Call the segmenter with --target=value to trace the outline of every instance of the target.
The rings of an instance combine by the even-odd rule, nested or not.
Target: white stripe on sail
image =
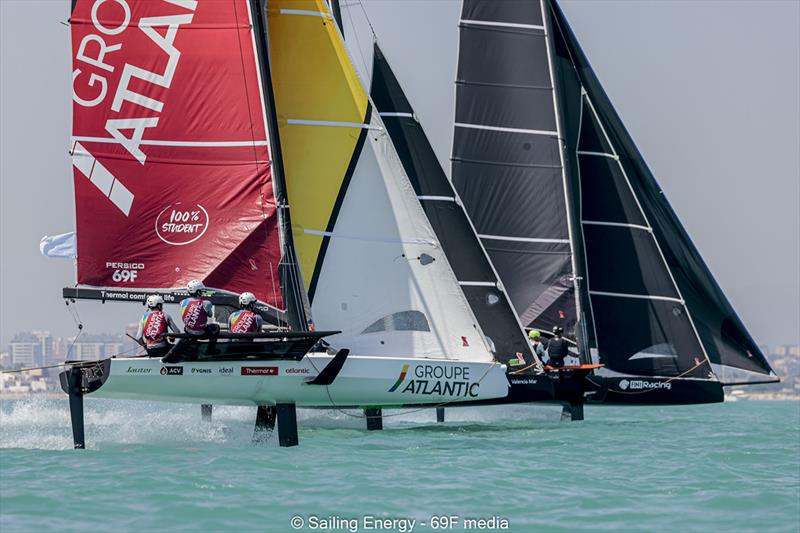
[[[75,141],[72,153],[72,161],[74,166],[110,200],[116,206],[128,217],[135,196],[105,167],[90,153],[79,143]]]
[[[329,18],[328,14],[321,12],[309,10],[287,9],[280,9],[280,14],[297,15],[314,16],[324,18]]]
[[[672,297],[649,295],[643,295],[626,293],[622,293],[598,291],[594,291],[590,290],[589,293],[593,295],[616,297],[626,298],[668,301],[683,304],[685,302],[681,299]]]
[[[246,141],[179,141],[157,140],[143,140],[137,143],[141,145],[156,146],[195,147],[237,147],[268,146],[268,140]],[[71,137],[73,142],[88,142],[97,143],[118,144],[119,140],[115,138],[78,136]]]
[[[288,119],[286,124],[295,125],[310,125],[319,126],[342,127],[350,127],[368,129],[381,130],[382,128],[368,124],[351,122],[326,121],[298,119]]]
[[[421,195],[416,196],[419,200],[442,201],[449,201],[454,202],[457,200],[453,197],[443,196]]]
[[[381,111],[380,116],[387,117],[403,117],[412,118],[415,116],[411,113],[405,112],[382,112]]]
[[[324,231],[305,229],[304,232],[306,234],[324,236],[341,239],[375,242],[397,244],[404,244],[423,245],[436,246],[436,241],[421,239],[407,240],[403,240],[390,237],[376,237],[361,235],[336,233]]]
[[[494,287],[497,285],[495,282],[481,281],[460,281],[458,282],[460,286],[481,286]]]
[[[462,19],[458,22],[468,24],[489,26],[504,27],[516,28],[525,29],[535,29],[544,31],[545,27],[541,25],[524,24],[518,23],[513,23],[493,21],[472,20],[468,19]]]
[[[564,244],[568,244],[570,243],[569,239],[559,239],[537,238],[530,238],[507,236],[490,235],[484,234],[479,234],[478,236],[483,239],[497,240],[519,242],[549,243]]]
[[[580,151],[580,150],[576,153],[580,155],[585,155],[605,157],[616,160],[619,160],[619,157],[616,155],[607,153],[590,151]]]
[[[501,127],[484,125],[461,123],[455,123],[454,126],[465,128],[514,133],[520,133],[540,135],[556,136],[558,135],[556,131],[540,130],[525,129]]]
[[[580,222],[584,225],[613,226],[611,227],[623,227],[643,230],[645,231],[652,232],[652,228],[645,226],[635,224],[623,223],[611,222],[599,221],[583,220]]]

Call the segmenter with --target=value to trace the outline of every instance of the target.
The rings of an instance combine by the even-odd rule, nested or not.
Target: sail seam
[[[456,127],[503,132],[533,134],[537,135],[558,136],[558,131],[539,130],[515,128],[504,127],[473,124],[456,122],[454,125]]]
[[[481,86],[505,88],[540,90],[553,90],[552,86],[529,85],[525,84],[519,84],[497,83],[487,82],[471,81],[460,79],[455,80],[456,85],[477,86]]]
[[[498,283],[489,281],[459,281],[459,286],[477,286],[496,287]]]

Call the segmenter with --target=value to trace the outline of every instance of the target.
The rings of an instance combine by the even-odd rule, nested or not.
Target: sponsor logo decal
[[[112,271],[111,277],[112,281],[119,283],[131,283],[135,281],[138,276],[139,270],[143,270],[145,267],[145,263],[107,261],[105,264],[105,268]]]
[[[162,375],[183,375],[183,366],[165,366],[161,368],[160,373]]]
[[[199,239],[207,231],[209,224],[209,217],[205,208],[201,204],[185,205],[178,203],[169,206],[162,210],[156,218],[155,227],[157,235],[162,241],[168,244],[178,246],[189,244]]]
[[[190,372],[193,374],[211,374],[212,370],[208,368],[191,368]]]
[[[233,367],[220,367],[217,371],[218,374],[225,375],[233,375]]]
[[[151,368],[139,367],[132,367],[130,365],[126,371],[126,373],[131,374],[150,374],[151,372]]]
[[[415,366],[412,371],[412,378],[407,381],[410,365],[404,364],[397,380],[388,392],[395,392],[428,395],[466,397],[477,397],[480,383],[470,381],[470,368],[465,366],[444,366],[425,364]]]
[[[310,370],[306,368],[288,368],[284,370],[285,374],[301,374],[305,375],[310,374]]]
[[[662,389],[671,390],[671,382],[638,380],[630,380],[624,379],[619,382],[619,388],[622,390],[645,390]]]
[[[273,376],[278,375],[278,367],[256,367],[243,366],[241,369],[241,376]]]

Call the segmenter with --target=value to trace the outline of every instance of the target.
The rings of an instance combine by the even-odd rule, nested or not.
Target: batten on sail
[[[275,99],[295,240],[317,327],[343,330],[330,341],[348,346],[353,354],[398,355],[478,361],[492,360],[487,344],[411,185],[379,114],[375,112],[348,56],[346,49],[324,0],[274,1],[268,4],[268,34]]]
[[[142,290],[167,291],[179,287],[196,277],[211,287],[234,293],[250,290],[264,304],[281,311],[284,306],[277,270],[282,257],[263,97],[248,2],[143,2],[127,3],[75,1],[71,19],[73,63],[73,158],[76,210],[78,285],[119,293]]]

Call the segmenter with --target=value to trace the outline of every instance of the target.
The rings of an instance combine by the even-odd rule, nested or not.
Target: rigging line
[[[346,9],[347,14],[350,19],[350,23],[353,29],[352,32],[355,38],[358,51],[364,67],[364,79],[370,83],[365,83],[365,89],[371,85],[371,76],[369,66],[361,46],[353,15],[349,9]],[[344,36],[344,28],[341,28],[339,31],[343,46],[347,47],[347,45]],[[372,29],[372,27],[367,18],[368,23]],[[373,37],[374,35],[374,29],[373,31]]]
[[[74,337],[70,345],[67,350],[66,357],[69,357],[75,344],[82,334],[83,332],[83,325],[78,312],[76,303],[75,309],[70,308],[70,304],[68,300],[65,300],[66,305],[69,313],[76,325],[78,330],[78,334]]]

